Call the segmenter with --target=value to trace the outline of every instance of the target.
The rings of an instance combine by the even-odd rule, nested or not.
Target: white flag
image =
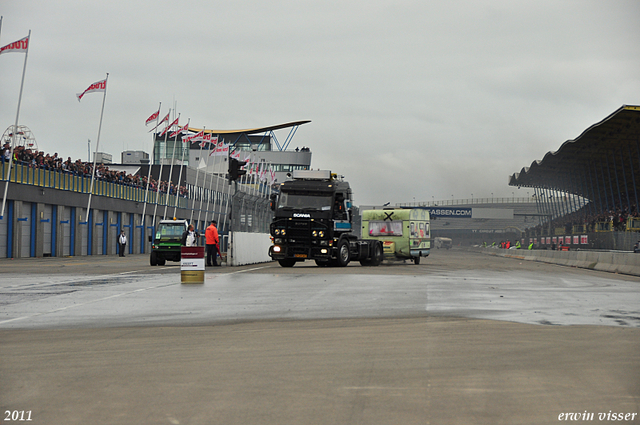
[[[77,96],[79,103],[81,99],[86,93],[99,92],[105,92],[106,90],[106,79],[105,79],[92,84],[83,92],[75,95]]]
[[[0,48],[0,54],[4,53],[13,52],[26,52],[28,48],[29,36],[9,44]]]

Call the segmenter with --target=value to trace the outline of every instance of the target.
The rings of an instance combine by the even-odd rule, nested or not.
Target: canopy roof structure
[[[555,152],[548,152],[542,160],[533,162],[530,167],[525,167],[521,171],[510,176],[508,185],[553,190],[577,195],[603,205],[622,205],[638,204],[638,191],[640,187],[640,106],[624,105],[600,122],[591,126],[575,139],[567,141]]]
[[[302,121],[298,121],[269,126],[249,129],[233,130],[226,130],[204,129],[204,133],[224,135],[256,134],[288,128],[296,127],[303,124],[310,123],[310,120],[304,120]],[[203,130],[203,129],[189,127],[189,131],[195,132],[199,132]]]
[[[311,122],[310,120],[303,120],[268,126],[248,129],[234,130],[226,130],[204,129],[204,134],[205,133],[217,135],[229,135],[227,136],[236,135],[239,139],[244,135],[248,135],[266,133],[270,133],[274,136],[273,131],[282,129],[291,128],[290,132],[285,141],[280,145],[276,137],[275,140],[276,144],[280,150],[286,150],[296,131],[299,126]],[[189,127],[188,130],[197,133],[203,130],[203,129]]]

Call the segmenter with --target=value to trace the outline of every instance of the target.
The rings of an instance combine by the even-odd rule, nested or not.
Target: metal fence
[[[231,230],[237,232],[260,233],[269,233],[269,226],[272,220],[273,214],[269,207],[269,200],[264,196],[257,196],[243,192],[237,192],[232,198],[232,205],[230,217]]]

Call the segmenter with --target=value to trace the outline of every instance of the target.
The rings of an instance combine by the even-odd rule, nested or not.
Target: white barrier
[[[640,276],[640,254],[635,254],[631,252],[595,251],[566,251],[544,250],[512,250],[490,249],[484,248],[483,252],[494,255],[536,261],[609,272]]]
[[[270,235],[265,233],[232,232],[227,261],[227,265],[234,266],[268,262],[272,261],[271,257],[267,254],[271,243]]]

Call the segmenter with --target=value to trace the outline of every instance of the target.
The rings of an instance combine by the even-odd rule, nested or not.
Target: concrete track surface
[[[640,278],[452,250],[435,252],[420,264],[387,264],[377,267],[318,268],[308,263],[284,270],[274,263],[241,267],[208,269],[205,285],[181,285],[179,266],[149,267],[147,256],[0,260],[0,409],[10,424],[13,412],[28,412],[32,424],[554,424],[579,414],[582,422],[640,424]]]

